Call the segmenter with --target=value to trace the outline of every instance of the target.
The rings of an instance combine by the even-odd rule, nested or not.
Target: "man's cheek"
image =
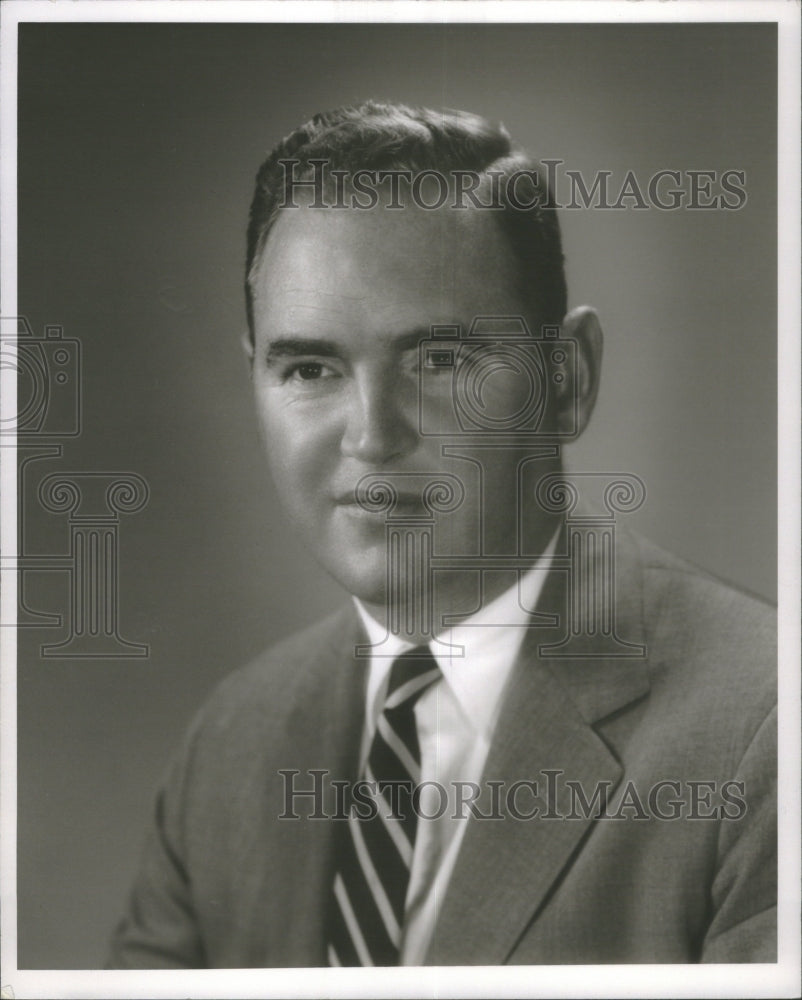
[[[295,422],[290,421],[278,414],[269,411],[262,414],[262,432],[269,464],[274,475],[292,479],[308,458],[311,448],[311,443]]]
[[[285,444],[274,454],[275,470],[274,477],[281,480],[280,489],[288,505],[297,508],[293,513],[312,510],[319,511],[328,502],[327,465],[325,456],[316,451],[304,448],[289,447]]]

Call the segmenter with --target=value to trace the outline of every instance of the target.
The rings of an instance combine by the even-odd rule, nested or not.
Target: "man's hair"
[[[544,174],[538,163],[513,145],[504,126],[458,109],[440,111],[369,101],[356,106],[347,106],[318,114],[290,134],[275,147],[258,170],[247,232],[245,294],[250,337],[254,336],[253,281],[267,238],[282,205],[293,204],[292,184],[313,177],[316,169],[310,161],[325,161],[327,170],[355,171],[471,171],[485,178],[497,174],[498,208],[493,211],[512,246],[519,267],[521,287],[540,324],[560,324],[566,311],[566,290],[559,224]],[[511,205],[504,180],[521,171],[527,171],[515,185],[517,204]],[[295,160],[291,171],[280,161]]]

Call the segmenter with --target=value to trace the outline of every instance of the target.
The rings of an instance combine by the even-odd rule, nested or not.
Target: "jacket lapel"
[[[566,622],[567,572],[552,570],[537,609],[559,614],[560,626],[530,628],[514,668],[484,772],[478,805],[482,813],[492,815],[491,782],[500,782],[497,809],[502,819],[470,819],[426,959],[428,965],[466,964],[501,964],[507,961],[516,944],[592,827],[592,817],[562,818],[572,813],[572,796],[566,781],[577,782],[588,800],[603,781],[611,792],[623,774],[619,762],[592,725],[646,695],[649,685],[644,657],[617,658],[599,654],[602,639],[589,635],[568,659],[538,648],[552,646],[562,638]],[[643,644],[639,566],[634,541],[623,538],[617,550],[617,636],[631,643]],[[536,819],[521,819],[510,813],[507,792],[516,781],[537,781],[538,795],[523,787],[517,797],[517,810],[528,814],[538,807]]]
[[[270,807],[273,821],[266,826],[273,836],[263,848],[268,865],[259,897],[264,908],[260,932],[270,951],[259,963],[271,966],[309,966],[326,964],[326,923],[337,839],[344,823],[328,819],[274,820],[286,807],[284,784],[272,773],[269,778],[274,790]],[[364,712],[364,689],[367,660],[354,658],[355,645],[365,640],[352,607],[344,610],[340,626],[320,648],[312,670],[307,662],[299,665],[297,676],[304,679],[300,690],[293,692],[293,706],[281,724],[281,730],[292,733],[293,754],[282,766],[299,772],[296,787],[306,789],[313,787],[310,773],[324,769],[322,811],[328,817],[338,812],[334,782],[353,782],[357,776],[359,740]],[[291,808],[304,818],[310,816],[317,805],[310,796],[298,798]]]

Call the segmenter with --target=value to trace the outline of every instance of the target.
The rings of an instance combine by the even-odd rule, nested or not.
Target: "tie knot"
[[[384,709],[396,708],[403,704],[412,705],[423,693],[430,686],[441,677],[441,671],[428,646],[423,645],[409,650],[396,658],[391,669]]]

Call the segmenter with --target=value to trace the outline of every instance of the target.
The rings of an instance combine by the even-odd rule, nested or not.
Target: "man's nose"
[[[416,447],[418,440],[416,396],[414,390],[394,373],[381,378],[367,378],[355,381],[349,404],[341,445],[342,454],[367,464],[380,465],[404,456]]]

